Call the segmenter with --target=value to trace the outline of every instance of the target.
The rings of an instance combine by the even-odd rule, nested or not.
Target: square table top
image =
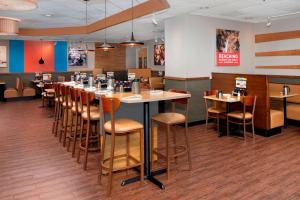
[[[275,93],[268,96],[271,98],[275,98],[280,99],[292,97],[298,96],[300,94],[294,93],[290,93],[286,95]]]
[[[240,99],[239,98],[235,96],[231,96],[230,98],[222,97],[223,98],[218,98],[214,95],[209,95],[211,96],[204,96],[203,98],[215,101],[225,102],[227,103],[231,103],[240,102]]]

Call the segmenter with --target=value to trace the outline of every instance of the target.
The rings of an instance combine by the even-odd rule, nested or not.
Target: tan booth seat
[[[21,85],[21,81],[19,77],[17,77],[16,80],[16,87],[14,88],[7,88],[4,92],[4,98],[15,98],[21,96],[22,94],[20,89]]]
[[[164,89],[164,87],[163,78],[161,77],[150,77],[149,80],[150,88],[153,89]]]
[[[292,97],[287,98],[287,118],[289,119],[296,120],[300,120],[300,85],[292,84],[288,84],[288,85],[290,88],[290,92],[293,93],[299,94],[298,96]],[[269,84],[269,90],[270,94],[280,94],[280,93],[282,90],[284,84],[270,83]]]
[[[270,110],[270,127],[271,129],[284,126],[284,113],[282,111],[278,110]]]
[[[32,97],[36,95],[36,90],[34,88],[28,87],[24,87],[23,81],[21,79],[20,84],[20,89],[23,97]]]

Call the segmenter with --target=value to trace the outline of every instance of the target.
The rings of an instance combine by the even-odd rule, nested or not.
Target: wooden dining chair
[[[217,130],[220,135],[220,116],[226,112],[226,109],[222,107],[222,105],[218,102],[212,102],[211,106],[209,106],[209,100],[207,99],[203,99],[205,100],[206,118],[206,130],[208,127],[208,123],[209,119],[214,119],[216,120]],[[216,95],[217,91],[218,90],[209,90],[211,91],[206,91],[204,92],[204,96],[207,96]]]
[[[241,125],[243,126],[243,135],[245,140],[246,138],[246,125],[251,125],[252,127],[252,135],[253,139],[255,139],[255,135],[254,118],[256,103],[257,96],[242,96],[241,98],[241,102],[243,106],[243,110],[241,111],[237,111],[231,112],[227,114],[227,134],[228,136],[230,132],[230,128],[229,126],[231,123]]]
[[[96,152],[100,150],[101,149],[100,136],[100,129],[99,125],[100,119],[100,112],[98,106],[95,110],[93,104],[93,103],[95,99],[95,93],[82,90],[80,90],[80,103],[81,117],[81,121],[79,141],[79,150],[77,156],[77,162],[79,163],[82,150],[84,153],[83,169],[85,170],[87,169],[87,165],[88,153],[91,152]],[[93,129],[94,126],[94,131]]]
[[[104,122],[103,144],[100,157],[100,167],[99,182],[101,182],[102,172],[103,174],[103,169],[108,172],[107,196],[111,196],[112,184],[112,178],[113,172],[135,168],[140,166],[140,178],[141,184],[143,184],[144,176],[144,140],[143,125],[136,121],[130,119],[124,118],[116,119],[115,112],[119,109],[120,105],[120,100],[116,98],[110,98],[102,96],[101,99],[101,109],[102,113],[101,115]],[[140,153],[140,158],[139,160],[132,156],[130,152],[130,135],[135,133],[139,133],[140,141]],[[119,155],[115,155],[116,137],[126,137],[126,153]],[[106,135],[110,135],[110,153],[108,158],[104,158],[105,153],[106,139]],[[122,158],[126,158],[126,166],[115,167],[114,162]],[[105,123],[105,113],[110,116],[110,120]],[[108,163],[108,166],[105,164]]]
[[[181,99],[171,100],[172,106],[172,112],[163,113],[156,115],[151,118],[151,168],[153,169],[154,158],[154,154],[158,155],[166,161],[167,175],[168,180],[170,176],[170,166],[171,158],[174,158],[177,163],[177,157],[183,155],[187,155],[189,167],[189,171],[192,169],[192,165],[190,151],[190,147],[188,139],[188,106],[189,98],[185,98]],[[154,123],[166,127],[166,154],[164,155],[154,148]],[[180,124],[184,124],[185,129],[184,133],[184,137],[185,143],[181,145],[178,145],[176,139],[176,133],[175,126]],[[189,92],[187,91],[174,89],[170,89],[169,92],[172,92],[188,94]],[[184,106],[184,114],[176,112],[176,106]],[[171,133],[173,133],[173,145],[170,144],[171,138]],[[170,148],[173,148],[174,152],[172,155],[170,152]]]

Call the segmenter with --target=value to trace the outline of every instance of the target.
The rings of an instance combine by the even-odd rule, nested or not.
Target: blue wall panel
[[[54,46],[54,57],[55,61],[54,62],[55,72],[66,72],[68,67],[67,56],[68,47],[67,42],[61,41],[57,42],[56,43]]]
[[[24,72],[24,41],[22,40],[10,40],[9,43],[9,72]]]

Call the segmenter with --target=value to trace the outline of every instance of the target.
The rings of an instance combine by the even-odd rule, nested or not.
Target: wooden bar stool
[[[70,127],[68,123],[69,123],[69,112],[73,106],[72,103],[70,96],[70,86],[61,85],[61,94],[63,98],[62,108],[63,108],[62,114],[61,125],[60,133],[59,138],[60,143],[63,138],[63,145],[65,148],[66,143],[66,139],[68,128]]]
[[[61,89],[62,85],[58,83],[55,83],[54,90],[55,88],[55,109],[54,120],[52,129],[54,134],[56,138],[58,134],[58,131],[62,117],[62,110],[63,96],[61,94]]]
[[[220,136],[220,115],[226,113],[226,109],[222,107],[223,106],[217,103],[219,102],[212,102],[212,106],[210,107],[209,107],[207,98],[206,100],[205,98],[206,117],[206,131],[208,127],[208,120],[211,119],[216,119],[217,130]],[[206,91],[204,92],[204,96],[207,96],[216,95],[217,91],[218,90],[213,90],[209,91]]]
[[[243,135],[245,140],[246,138],[246,125],[251,125],[252,127],[252,136],[254,140],[255,138],[255,132],[254,121],[254,117],[256,102],[256,96],[241,96],[241,102],[243,105],[243,110],[241,111],[237,111],[231,112],[227,114],[227,135],[229,136],[230,131],[230,127],[229,126],[231,123],[241,125],[243,126]]]
[[[177,157],[181,155],[187,155],[188,159],[189,166],[189,170],[191,170],[192,166],[190,152],[190,148],[188,138],[188,103],[189,99],[187,98],[182,99],[172,100],[172,112],[163,113],[156,115],[151,118],[151,167],[153,170],[154,158],[154,154],[161,156],[166,161],[167,175],[168,180],[170,176],[170,161],[173,157],[177,163]],[[159,153],[157,149],[154,149],[154,132],[153,134],[154,127],[154,123],[156,123],[163,126],[167,128],[166,135],[166,155]],[[184,133],[185,144],[181,145],[176,145],[176,131],[171,131],[171,128],[175,126],[181,124],[185,124],[185,135]],[[183,106],[185,111],[184,114],[179,113],[175,112],[176,106],[180,106],[179,105]],[[169,92],[172,92],[188,94],[188,92],[183,90],[170,89]],[[171,132],[173,132],[173,145],[171,146],[170,143],[171,136],[170,135]],[[171,155],[169,149],[172,146],[175,154]]]
[[[99,131],[99,127],[98,125],[100,121],[100,112],[98,108],[96,109],[92,108],[92,102],[93,102],[95,98],[95,94],[91,92],[87,92],[83,90],[80,90],[80,94],[81,118],[81,128],[79,142],[79,150],[77,156],[77,162],[79,163],[80,159],[81,151],[84,151],[84,155],[83,168],[85,171],[87,168],[87,166],[88,152],[95,151],[99,151],[101,146],[100,140],[101,142]],[[84,136],[84,130],[86,130],[85,139],[86,140],[83,140]],[[91,145],[97,143],[96,147],[91,146]],[[94,131],[92,131],[92,125],[94,125]],[[84,126],[86,123],[86,129]]]
[[[44,87],[42,89],[42,94],[41,92],[42,98],[42,107],[44,107],[45,101],[46,99],[48,102],[48,107],[49,105],[49,108],[52,103],[54,99],[55,95],[54,93],[49,93],[45,90],[50,89],[54,89],[54,85],[50,83],[46,84],[44,84]]]
[[[102,173],[103,169],[108,172],[107,196],[111,196],[112,184],[112,176],[114,172],[122,170],[126,170],[137,167],[140,167],[140,180],[142,185],[144,178],[144,142],[143,125],[136,121],[129,119],[122,118],[117,120],[115,117],[115,112],[120,108],[120,102],[117,98],[113,98],[101,97],[101,104],[102,118],[105,122],[104,114],[107,113],[109,114],[111,120],[104,123],[104,132],[102,149],[100,157],[100,168],[99,181],[101,181]],[[140,135],[140,160],[138,160],[130,154],[130,134],[137,133],[137,131]],[[115,155],[115,142],[117,136],[126,137],[126,153],[121,155]],[[108,158],[104,158],[106,141],[106,135],[111,135],[110,144],[110,154]],[[114,167],[114,161],[125,157],[126,161],[126,166],[122,167]],[[104,164],[108,162],[108,167]]]

